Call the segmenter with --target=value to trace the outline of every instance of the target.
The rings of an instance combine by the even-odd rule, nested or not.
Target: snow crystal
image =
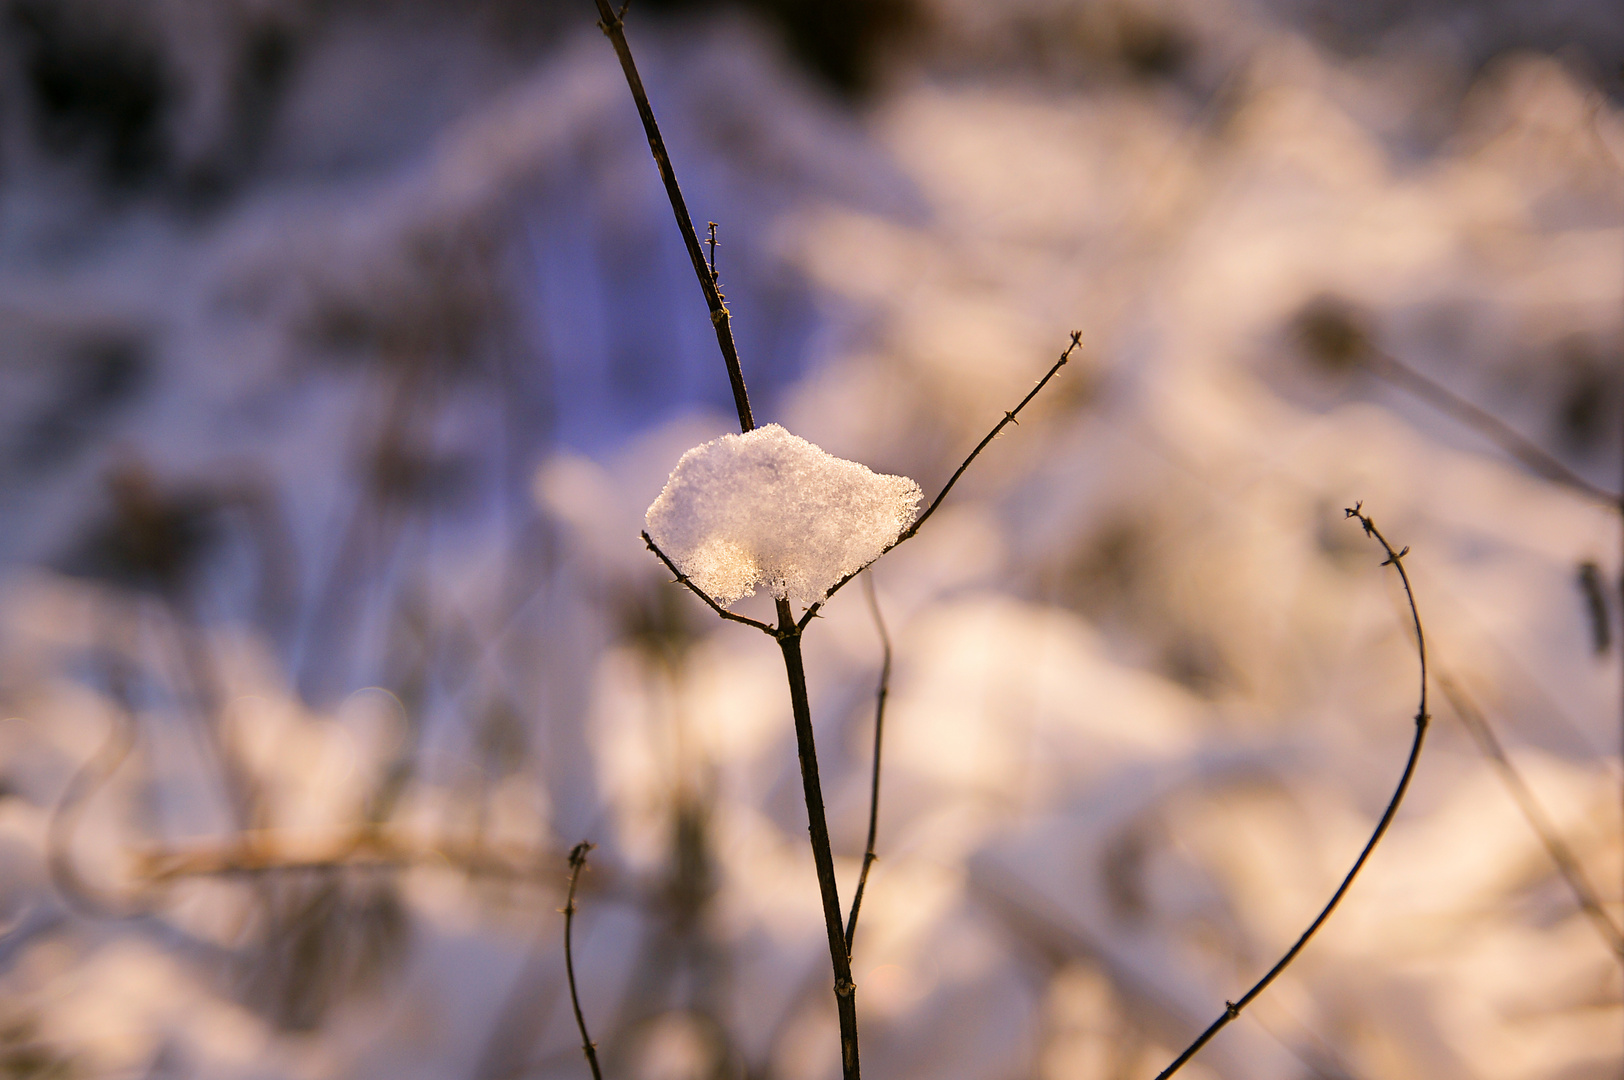
[[[835,457],[774,423],[743,434],[730,434],[686,451],[645,517],[649,535],[683,573],[720,604],[729,604],[765,585],[775,597],[808,605],[822,598],[831,586],[878,556],[914,520],[922,494],[920,487],[908,477],[876,474],[863,465]]]

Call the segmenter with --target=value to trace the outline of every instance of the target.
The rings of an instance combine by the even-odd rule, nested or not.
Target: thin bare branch
[[[715,276],[707,264],[662,136],[627,42],[621,17],[606,0],[595,0],[600,18],[598,25],[612,43],[626,78],[647,137],[651,152],[670,201],[675,218],[703,292],[720,350],[725,362],[742,432],[748,432],[755,426],[730,323],[730,314],[723,301]]]
[[[839,580],[824,594],[823,598],[809,607],[797,624],[802,630],[831,597],[859,574],[871,566],[887,553],[914,536],[933,514],[980,453],[1009,425],[1017,422],[1017,417],[1067,363],[1076,349],[1080,347],[1081,331],[1073,331],[1068,345],[1048,371],[1013,409],[1005,412],[1002,417],[968,455],[922,514],[875,558]]]
[[[701,599],[721,618],[753,627],[775,638],[779,635],[779,630],[766,623],[728,611],[719,604],[680,570],[676,566],[655,543],[646,531],[640,533],[647,546],[675,576],[677,582],[683,585]]]
[[[1336,908],[1393,820],[1414,774],[1429,723],[1427,659],[1423,630],[1410,581],[1402,560],[1410,549],[1395,550],[1362,510],[1362,504],[1355,503],[1345,514],[1358,520],[1368,536],[1379,542],[1387,556],[1382,565],[1394,565],[1401,579],[1414,624],[1420,672],[1419,704],[1415,717],[1415,734],[1403,772],[1392,796],[1374,831],[1351,868],[1324,908],[1281,959],[1238,1000],[1226,1002],[1225,1012],[1216,1020],[1167,1067],[1155,1079],[1162,1080],[1172,1076],[1266,989],[1297,956]]]
[[[576,979],[573,964],[572,939],[573,921],[576,909],[575,896],[579,877],[586,864],[587,855],[594,845],[583,840],[571,850],[568,860],[571,871],[565,909],[565,952],[566,970],[571,1000],[577,1025],[582,1039],[582,1048],[591,1070],[594,1080],[602,1080],[602,1075],[596,1053],[596,1047],[590,1037],[578,997]]]
[[[1562,838],[1507,755],[1487,719],[1466,691],[1449,674],[1440,674],[1436,680],[1451,706],[1490,761],[1576,898],[1577,904],[1615,955],[1624,960],[1624,934],[1605,911],[1595,887],[1584,873],[1581,862]]]
[[[883,647],[883,659],[876,695],[874,741],[871,781],[871,791],[866,850],[845,931],[847,954],[852,952],[859,912],[872,863],[877,859],[876,848],[884,719],[893,659],[892,644],[878,602],[871,574],[864,574],[865,593]]]

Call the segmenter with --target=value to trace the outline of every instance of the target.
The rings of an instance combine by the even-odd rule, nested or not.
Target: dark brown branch
[[[887,702],[892,664],[892,645],[878,603],[871,574],[864,577],[866,595],[883,648],[883,659],[876,695],[874,739],[869,816],[866,849],[845,932],[846,947],[848,955],[852,952],[856,925],[871,866],[876,859],[877,826],[880,790],[881,762],[885,708]]]
[[[565,909],[565,924],[564,947],[567,978],[574,1015],[582,1040],[582,1048],[591,1070],[594,1080],[603,1080],[594,1044],[591,1040],[579,1001],[573,964],[572,941],[573,919],[576,911],[575,896],[579,877],[586,864],[587,855],[594,845],[583,841],[571,850],[568,860],[571,871]]]
[[[809,821],[809,832],[822,903],[832,967],[840,1031],[843,1080],[859,1080],[858,1037],[855,1004],[855,990],[840,905],[819,774],[801,647],[801,636],[787,600],[780,599],[776,602],[780,625],[778,640],[784,657],[791,698],[800,767]]]
[[[1594,887],[1585,874],[1580,861],[1562,838],[1507,755],[1486,718],[1468,694],[1446,673],[1437,677],[1441,690],[1476,742],[1493,764],[1497,772],[1574,895],[1580,908],[1615,955],[1624,960],[1624,934],[1607,914]]]
[[[875,558],[839,580],[815,603],[804,614],[798,625],[803,629],[830,598],[854,578],[891,550],[913,537],[933,514],[980,453],[1010,424],[1015,423],[1019,414],[1059,372],[1080,345],[1080,332],[1072,332],[1069,343],[1049,370],[1014,408],[1004,413],[1002,417],[964,460],[922,514]]]
[[[1382,565],[1394,565],[1402,582],[1414,624],[1420,671],[1419,703],[1415,719],[1415,733],[1406,763],[1396,788],[1372,834],[1351,868],[1324,908],[1281,959],[1238,1000],[1226,1003],[1226,1010],[1155,1079],[1164,1080],[1173,1075],[1266,989],[1297,956],[1336,908],[1393,820],[1414,774],[1429,722],[1427,689],[1428,683],[1426,652],[1423,630],[1410,581],[1402,559],[1409,549],[1394,550],[1369,517],[1362,512],[1362,503],[1346,510],[1346,516],[1358,519],[1367,534],[1379,542],[1387,556]]]
[[[766,623],[728,611],[719,604],[680,570],[676,566],[655,543],[645,530],[641,535],[646,545],[676,577],[676,581],[686,587],[703,601],[721,618],[753,627],[771,636],[777,637],[781,631]]]
[[[1590,498],[1614,506],[1619,505],[1619,496],[1590,483],[1548,452],[1513,429],[1498,417],[1475,405],[1380,349],[1369,348],[1362,357],[1364,363],[1376,376],[1424,401],[1429,405],[1487,438],[1537,476],[1565,486]]]
[[[730,325],[730,316],[717,286],[716,278],[708,267],[651,106],[624,34],[622,19],[606,0],[595,0],[600,18],[598,25],[610,40],[618,57],[644,128],[654,160],[670,201],[675,218],[703,292],[719,347],[725,362],[742,432],[748,432],[755,426]]]

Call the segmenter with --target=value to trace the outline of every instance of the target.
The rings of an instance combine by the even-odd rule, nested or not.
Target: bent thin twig
[[[1415,734],[1403,772],[1392,797],[1369,839],[1351,868],[1326,905],[1292,946],[1271,969],[1238,1000],[1225,1002],[1226,1010],[1158,1076],[1155,1080],[1167,1080],[1192,1058],[1221,1030],[1240,1015],[1241,1011],[1261,994],[1296,957],[1336,908],[1393,820],[1413,776],[1430,719],[1427,709],[1427,663],[1424,635],[1410,580],[1401,559],[1410,549],[1395,550],[1362,510],[1362,502],[1345,511],[1347,516],[1358,519],[1365,532],[1380,543],[1387,556],[1382,565],[1394,565],[1402,581],[1415,629],[1420,671],[1419,703],[1415,719]]]
[[[573,919],[576,911],[575,894],[580,874],[586,863],[587,855],[594,845],[584,841],[572,848],[568,859],[571,872],[565,909],[565,958],[567,978],[574,1014],[582,1040],[582,1047],[594,1080],[603,1080],[597,1056],[595,1043],[591,1040],[579,1001],[573,964],[572,943]]]

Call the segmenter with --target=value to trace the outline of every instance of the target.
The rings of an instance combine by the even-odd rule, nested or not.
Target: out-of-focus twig
[[[1280,960],[1238,1000],[1226,1002],[1225,1012],[1194,1040],[1155,1080],[1165,1080],[1181,1068],[1248,1005],[1259,996],[1296,957],[1336,908],[1393,820],[1414,774],[1430,719],[1428,712],[1428,675],[1424,635],[1410,580],[1402,560],[1410,549],[1395,550],[1378,530],[1371,518],[1363,513],[1361,502],[1346,510],[1346,516],[1357,519],[1367,534],[1380,544],[1387,556],[1382,565],[1394,565],[1401,579],[1414,624],[1420,673],[1419,703],[1415,717],[1415,733],[1403,772],[1392,796],[1374,831],[1351,868],[1324,908]]]
[[[189,877],[230,876],[251,877],[271,874],[339,869],[396,868],[420,865],[445,865],[472,875],[519,881],[544,879],[546,861],[557,857],[556,851],[517,851],[504,856],[487,844],[420,844],[404,842],[373,826],[315,844],[272,830],[257,830],[235,835],[220,842],[190,847],[184,850],[162,849],[143,853],[137,863],[137,874],[155,883]]]
[[[127,913],[117,901],[86,882],[77,869],[72,852],[73,839],[88,802],[111,778],[129,756],[136,744],[136,728],[128,694],[127,675],[120,660],[110,656],[107,667],[109,684],[114,703],[107,737],[92,757],[74,774],[52,812],[46,831],[46,864],[52,883],[67,903],[83,912],[100,917],[117,917]]]
[[[1495,416],[1434,381],[1381,349],[1368,347],[1362,358],[1365,366],[1375,375],[1483,435],[1536,475],[1569,488],[1594,500],[1613,506],[1618,506],[1620,497],[1587,481],[1554,456]]]
[[[578,997],[576,979],[573,964],[572,935],[574,915],[576,911],[575,898],[579,876],[586,864],[587,855],[594,845],[583,840],[571,850],[568,861],[571,870],[566,905],[564,910],[565,920],[564,948],[567,978],[573,1010],[582,1040],[582,1048],[591,1070],[594,1080],[603,1080],[594,1044],[591,1040]]]
[[[726,366],[742,432],[748,432],[755,426],[730,325],[730,316],[717,285],[717,278],[706,261],[650,103],[625,37],[622,18],[606,0],[596,0],[600,28],[611,41],[625,75],[648,140],[651,152],[670,201],[674,215],[704,295],[718,344]]]
[[[976,458],[1008,425],[1017,423],[1017,417],[1069,361],[1073,353],[1081,344],[1081,331],[1073,331],[1069,343],[1048,371],[1013,409],[1005,412],[1002,417],[966,457],[922,514],[892,542],[867,563],[840,579],[824,594],[823,598],[811,605],[798,623],[803,629],[830,598],[854,578],[891,550],[913,537],[932,515]]]
[[[871,574],[864,576],[865,591],[883,649],[882,665],[876,693],[874,741],[868,828],[865,853],[845,931],[847,954],[852,951],[859,912],[871,866],[877,858],[876,849],[884,720],[893,658],[891,641],[879,606]]]
[[[1624,961],[1624,934],[1607,914],[1593,885],[1584,873],[1581,862],[1562,838],[1505,752],[1488,721],[1467,692],[1447,672],[1437,676],[1440,688],[1456,713],[1490,761],[1577,900],[1578,904],[1615,956]]]

